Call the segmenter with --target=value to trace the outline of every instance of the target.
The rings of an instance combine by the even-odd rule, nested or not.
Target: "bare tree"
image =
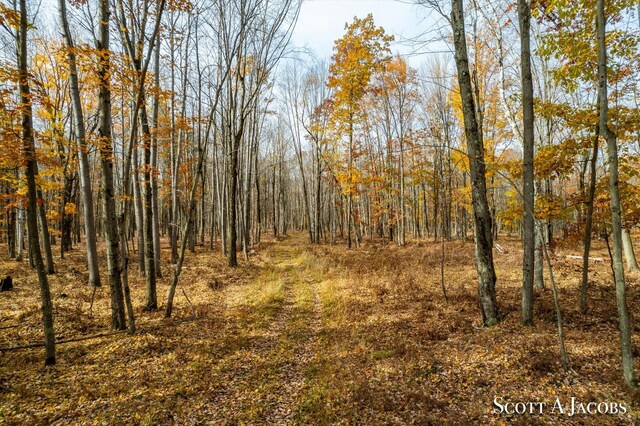
[[[95,220],[93,206],[93,197],[91,185],[84,115],[81,101],[76,61],[75,46],[71,33],[67,16],[66,0],[58,0],[61,24],[67,49],[67,59],[69,71],[69,88],[73,110],[78,153],[80,182],[83,204],[84,222],[88,269],[89,273],[89,284],[96,287],[100,286],[100,279],[96,241]]]
[[[117,1],[118,11],[116,18],[122,41],[129,60],[129,65],[136,74],[135,101],[132,124],[132,135],[137,127],[138,117],[140,122],[144,160],[143,178],[144,182],[144,239],[145,273],[147,285],[147,291],[146,310],[157,310],[156,272],[154,249],[153,222],[153,203],[151,173],[151,145],[152,139],[145,99],[146,93],[146,80],[148,68],[152,57],[166,3],[162,0],[153,11],[146,1],[143,9],[143,13],[139,16],[125,12],[124,0]],[[155,18],[149,36],[146,26],[152,18]],[[144,48],[147,37],[149,41],[146,52]],[[133,11],[133,5],[129,4],[127,10]],[[133,27],[140,28],[138,32]],[[155,17],[151,16],[155,11]],[[137,35],[137,39],[133,39]]]
[[[282,0],[266,5],[257,0],[243,1],[237,0],[229,3],[219,5],[219,13],[223,66],[235,69],[226,85],[225,101],[223,105],[225,110],[223,128],[223,143],[227,159],[226,186],[227,195],[226,202],[228,219],[226,232],[228,239],[228,264],[233,267],[237,266],[238,196],[239,173],[241,169],[239,164],[241,145],[244,139],[246,129],[256,101],[266,87],[273,68],[286,51],[291,34],[299,13],[300,0]],[[234,12],[229,13],[228,7]]]

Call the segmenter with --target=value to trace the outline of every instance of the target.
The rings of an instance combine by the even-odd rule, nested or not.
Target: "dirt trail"
[[[318,341],[322,326],[322,309],[318,289],[319,281],[314,275],[310,258],[303,241],[296,238],[272,245],[268,251],[268,272],[254,283],[242,288],[229,288],[226,298],[231,301],[259,299],[263,302],[266,297],[268,302],[252,306],[254,318],[267,314],[267,320],[262,324],[251,323],[246,326],[256,327],[254,337],[239,354],[246,368],[230,372],[231,376],[223,389],[218,390],[215,404],[225,405],[230,400],[245,406],[243,412],[252,414],[248,420],[272,424],[295,423],[295,417],[299,410],[298,404],[307,386],[306,371],[318,354],[319,348]],[[237,309],[232,302],[226,315],[237,316]],[[267,291],[268,295],[264,297],[260,291]],[[248,394],[252,395],[251,400],[244,397]]]
[[[320,329],[320,307],[317,286],[314,280],[309,279],[308,265],[299,260],[305,255],[303,246],[294,241],[285,246],[276,246],[276,259],[281,259],[275,266],[282,271],[283,293],[282,309],[270,332],[275,343],[271,356],[276,357],[285,352],[286,356],[275,372],[275,378],[279,386],[268,398],[268,406],[273,409],[264,413],[268,423],[273,424],[285,422],[292,422],[297,410],[296,404],[306,386],[305,373],[307,367],[317,354],[317,339]]]

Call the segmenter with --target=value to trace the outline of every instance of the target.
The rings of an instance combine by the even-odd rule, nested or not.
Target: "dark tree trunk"
[[[229,242],[228,265],[235,268],[238,264],[237,259],[237,197],[238,175],[239,171],[238,164],[238,158],[240,143],[242,137],[243,123],[240,126],[240,130],[235,136],[232,142],[232,147],[228,173],[229,175],[229,215],[228,228]]]
[[[476,265],[478,277],[478,292],[483,321],[486,326],[496,325],[500,319],[495,291],[496,276],[493,261],[493,243],[491,215],[487,199],[484,151],[481,141],[475,113],[475,106],[469,68],[464,23],[463,0],[452,0],[451,22],[454,36],[455,54],[455,59],[462,102],[465,130],[469,161],[475,229]]]
[[[589,195],[587,201],[587,205],[584,242],[582,279],[581,282],[581,289],[580,304],[581,312],[586,313],[588,308],[587,299],[589,258],[592,236],[592,224],[597,176],[597,163],[599,139],[600,132],[599,125],[596,129],[593,146],[590,168],[590,174]]]
[[[157,303],[156,274],[154,248],[153,221],[153,200],[151,176],[151,134],[147,117],[146,106],[143,104],[140,109],[141,124],[143,137],[144,155],[144,237],[145,265],[145,272],[147,287],[147,298],[145,308],[147,310],[156,310],[158,307]]]
[[[597,0],[597,24],[599,99],[599,121],[600,133],[604,136],[607,143],[609,162],[609,183],[611,199],[610,203],[612,216],[613,266],[616,291],[616,298],[619,317],[619,325],[621,337],[621,358],[625,384],[631,389],[635,389],[637,385],[633,360],[633,349],[631,339],[631,329],[626,296],[626,289],[624,271],[622,260],[622,230],[621,207],[619,191],[617,135],[608,126],[607,69],[607,57],[605,36],[606,30],[606,22],[604,0]]]
[[[533,287],[534,283],[535,243],[534,202],[535,198],[534,177],[534,98],[531,65],[530,36],[530,28],[531,10],[528,0],[518,0],[518,15],[520,27],[521,47],[521,72],[523,99],[523,167],[524,171],[523,182],[524,213],[523,222],[523,269],[521,322],[525,325],[533,325]]]
[[[22,143],[25,160],[25,172],[27,183],[27,193],[28,197],[27,210],[27,222],[29,237],[29,248],[37,270],[42,304],[42,317],[44,329],[45,345],[45,365],[54,365],[56,361],[53,316],[53,310],[46,269],[40,248],[38,228],[38,209],[36,180],[37,170],[37,165],[34,134],[33,133],[32,109],[27,62],[27,32],[28,26],[27,17],[26,0],[20,0],[20,25],[18,35],[18,44],[17,55],[20,81],[19,86],[22,117]],[[46,226],[45,220],[42,226]]]
[[[100,83],[99,96],[100,117],[99,128],[101,165],[103,180],[103,216],[105,239],[107,251],[107,260],[110,288],[112,319],[111,324],[114,329],[121,330],[126,329],[123,287],[121,276],[120,252],[115,200],[111,124],[110,60],[109,41],[109,29],[110,11],[109,0],[100,0],[99,7],[100,30],[97,42],[98,58],[98,78]]]

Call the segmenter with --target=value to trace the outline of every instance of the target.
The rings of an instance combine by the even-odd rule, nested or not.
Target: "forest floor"
[[[131,264],[130,279],[139,332],[133,336],[124,333],[57,345],[57,366],[43,367],[43,348],[0,351],[0,423],[13,424],[419,424],[633,424],[640,421],[640,401],[622,389],[615,301],[608,262],[593,263],[589,315],[578,313],[580,261],[557,255],[554,265],[566,322],[566,342],[572,370],[563,373],[559,358],[555,313],[550,289],[537,292],[534,327],[519,325],[519,293],[522,251],[518,243],[505,237],[498,242],[506,251],[496,254],[497,291],[503,322],[489,330],[480,326],[472,242],[446,243],[445,284],[449,301],[445,304],[440,283],[440,243],[413,242],[404,247],[371,242],[349,252],[344,246],[309,245],[301,233],[283,240],[263,242],[238,269],[227,268],[221,255],[202,247],[188,254],[180,283],[193,305],[178,291],[172,320],[162,319],[163,311],[144,313],[144,279]],[[55,306],[56,339],[66,339],[108,332],[110,309],[106,279],[91,308],[92,290],[86,286],[87,276],[82,247],[77,247],[63,259],[56,259],[58,273],[49,277]],[[0,346],[5,347],[42,341],[37,277],[26,262],[0,261],[0,273],[14,276],[15,290],[0,294]],[[571,415],[571,397],[585,404],[592,401],[625,404],[625,415]],[[543,414],[496,414],[493,402],[496,397],[502,402],[546,402]],[[638,312],[640,275],[628,276],[631,313]],[[159,300],[163,306],[172,269],[166,267],[159,285]],[[565,414],[552,410],[557,397],[564,406]],[[632,337],[635,347],[640,347],[638,328]],[[593,256],[606,254],[601,247]]]

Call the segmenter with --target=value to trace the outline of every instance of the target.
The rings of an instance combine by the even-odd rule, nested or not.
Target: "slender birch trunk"
[[[89,276],[89,285],[96,287],[101,286],[98,261],[94,211],[93,206],[93,197],[90,176],[85,124],[80,94],[76,61],[75,48],[67,17],[66,0],[58,0],[59,11],[64,38],[67,46],[67,59],[69,70],[69,88],[74,116],[75,130],[78,150],[80,186],[82,194],[87,261]]]

